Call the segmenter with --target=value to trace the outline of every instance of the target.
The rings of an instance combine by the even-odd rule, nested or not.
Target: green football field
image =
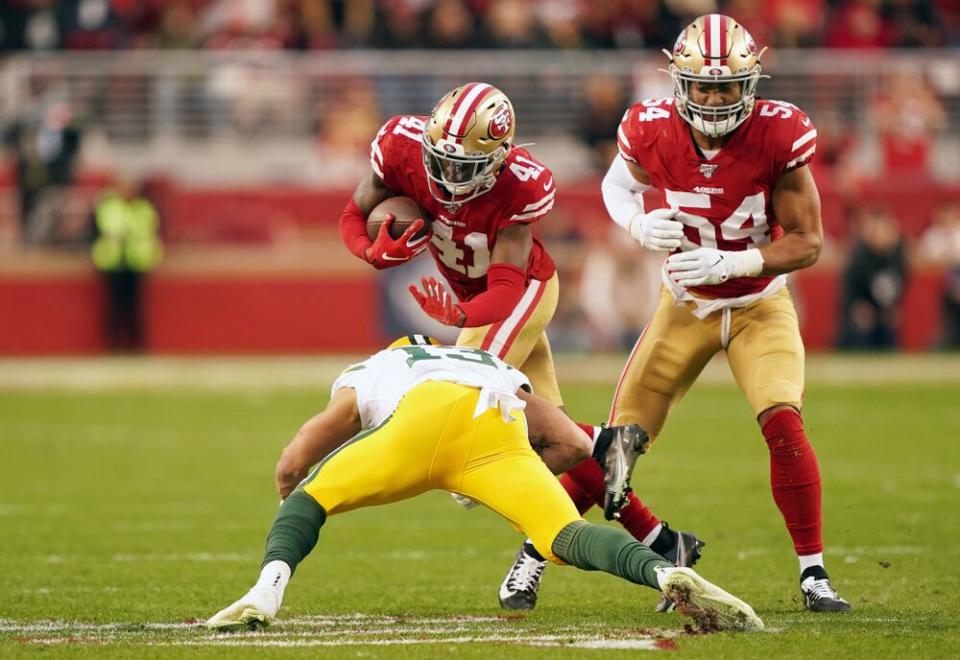
[[[0,361],[0,657],[148,657],[623,658],[672,649],[686,657],[729,658],[957,657],[960,644],[960,360],[934,357],[915,363],[908,359],[821,359],[807,386],[806,423],[819,455],[824,481],[826,559],[836,587],[855,607],[853,614],[812,614],[801,609],[796,560],[769,491],[766,447],[737,389],[723,377],[706,377],[677,408],[653,453],[641,459],[634,477],[635,490],[672,526],[695,531],[708,542],[698,571],[751,603],[767,625],[765,633],[690,635],[681,616],[654,614],[656,592],[603,575],[549,567],[536,612],[504,616],[495,593],[522,537],[487,509],[462,510],[444,493],[332,518],[288,589],[279,624],[259,633],[217,635],[197,624],[244,593],[256,578],[263,542],[278,503],[272,484],[272,468],[280,450],[302,421],[325,404],[327,372],[308,361],[243,361],[237,371],[228,362],[122,363]],[[572,369],[594,383],[565,386],[565,394],[573,416],[599,421],[605,414],[614,381]]]

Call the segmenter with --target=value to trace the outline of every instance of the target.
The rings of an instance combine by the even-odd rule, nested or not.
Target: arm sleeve
[[[339,229],[342,240],[352,254],[367,262],[366,251],[373,244],[367,235],[366,218],[352,197],[340,217]]]
[[[504,320],[510,315],[523,296],[526,282],[526,270],[510,264],[496,263],[490,266],[487,272],[487,289],[468,302],[457,305],[465,315],[463,327],[479,327]]]
[[[626,163],[622,157],[618,155],[614,159],[601,184],[603,200],[609,215],[617,224],[629,231],[630,221],[639,213],[644,213],[642,193],[652,187],[636,180],[630,172]]]

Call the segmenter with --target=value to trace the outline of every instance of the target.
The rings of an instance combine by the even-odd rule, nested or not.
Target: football
[[[393,214],[395,218],[390,228],[391,238],[399,238],[416,219],[423,218],[425,223],[423,228],[415,234],[416,238],[423,236],[429,231],[429,221],[411,198],[401,196],[389,198],[380,203],[368,214],[366,227],[368,235],[371,240],[375,240],[380,230],[381,224],[388,215]]]

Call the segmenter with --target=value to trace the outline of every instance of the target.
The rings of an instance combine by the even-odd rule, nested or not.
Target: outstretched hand
[[[433,277],[420,279],[424,291],[419,290],[414,284],[409,287],[411,294],[423,310],[431,317],[446,325],[462,327],[465,316],[464,312],[454,303],[452,295],[446,291],[445,287]]]

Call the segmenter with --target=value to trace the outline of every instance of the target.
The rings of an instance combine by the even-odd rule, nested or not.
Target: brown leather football
[[[393,214],[395,218],[390,228],[391,238],[399,238],[412,222],[419,218],[423,218],[425,223],[423,228],[414,236],[419,237],[427,234],[429,221],[411,198],[401,196],[389,198],[380,203],[368,214],[366,227],[368,235],[371,240],[375,240],[379,232],[381,224],[388,214]]]

